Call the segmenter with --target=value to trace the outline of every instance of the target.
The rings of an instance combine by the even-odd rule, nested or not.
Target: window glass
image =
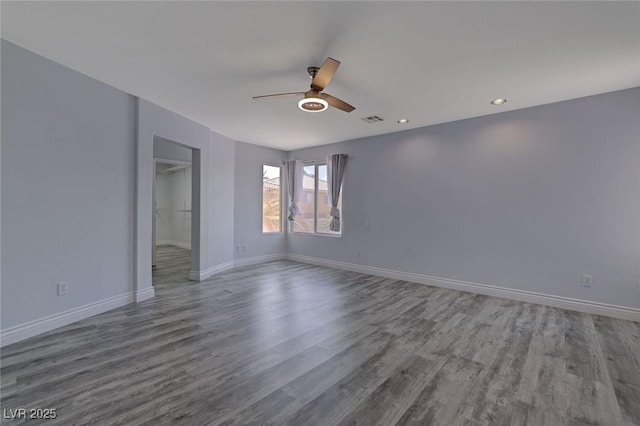
[[[302,183],[303,189],[303,194],[300,194],[297,204],[301,214],[295,218],[294,225],[294,232],[315,232],[314,227],[314,222],[315,216],[314,212],[315,206],[315,165],[307,165],[303,167],[303,179]]]
[[[281,167],[273,166],[264,164],[263,167],[263,188],[262,227],[263,233],[281,232],[282,228],[281,203]]]
[[[335,235],[341,235],[341,231],[335,232],[330,230],[329,226],[331,219],[330,215],[331,207],[331,202],[328,191],[328,186],[327,177],[328,169],[326,163],[306,164],[303,169],[303,193],[299,195],[297,204],[301,214],[295,218],[293,228],[293,232],[317,233]],[[341,193],[337,206],[342,214],[342,195]],[[341,226],[343,222],[341,218]]]

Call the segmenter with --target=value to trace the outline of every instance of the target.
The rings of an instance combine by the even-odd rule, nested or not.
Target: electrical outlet
[[[242,247],[242,251],[246,251],[247,249],[247,244],[243,244]]]
[[[68,283],[66,282],[58,282],[58,296],[68,295]]]
[[[582,278],[581,282],[582,286],[587,287],[591,287],[593,283],[593,277],[590,275],[583,275]]]

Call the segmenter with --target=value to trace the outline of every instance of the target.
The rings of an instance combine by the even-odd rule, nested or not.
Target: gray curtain
[[[327,183],[330,201],[332,206],[330,213],[331,219],[329,227],[331,231],[337,232],[341,230],[340,212],[337,207],[340,195],[344,172],[345,167],[348,156],[347,154],[335,154],[327,157]]]
[[[301,185],[299,181],[302,177],[301,168],[303,164],[299,161],[287,161],[285,165],[287,180],[287,189],[290,202],[288,210],[289,210],[288,221],[294,221],[295,217],[299,215],[300,211],[296,203],[299,198],[299,194],[301,190]]]

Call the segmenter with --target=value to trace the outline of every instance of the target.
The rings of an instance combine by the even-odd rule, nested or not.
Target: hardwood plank
[[[608,318],[595,316],[594,321],[600,343],[606,362],[607,370],[610,376],[613,389],[623,419],[631,424],[640,423],[640,330],[635,323],[618,321]]]
[[[400,425],[423,425],[436,423],[441,424],[447,424],[464,423],[464,404],[459,404],[458,401],[466,401],[470,390],[470,384],[476,380],[485,367],[481,364],[458,356],[451,356],[414,401],[405,411],[402,416],[395,424]]]
[[[565,347],[567,363],[567,372],[588,380],[606,382],[605,374],[606,368],[603,355],[594,345],[597,341],[597,337],[594,332],[592,319],[591,315],[575,312],[566,312],[565,317]]]
[[[233,416],[228,415],[223,424],[235,424],[239,425],[254,423],[262,424],[270,422],[283,423],[288,419],[295,415],[298,410],[354,371],[380,351],[388,346],[393,336],[377,331],[364,336],[353,344],[345,348],[333,347],[333,352],[339,352],[321,364],[296,378],[279,389],[280,392],[273,392],[249,407]],[[281,405],[276,416],[272,417],[265,417],[265,414],[270,413],[270,409],[274,404],[273,399],[282,400],[282,393],[290,397],[285,404]]]
[[[447,361],[445,357],[438,357],[434,360],[416,356],[408,359],[398,367],[394,373],[386,380],[364,401],[338,424],[343,425],[379,425],[383,426],[396,424],[414,401],[429,383],[431,379]]]

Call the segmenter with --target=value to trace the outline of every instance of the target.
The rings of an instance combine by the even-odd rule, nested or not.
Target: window
[[[340,231],[336,232],[329,230],[331,203],[328,195],[327,174],[327,167],[326,163],[316,163],[312,164],[306,164],[303,168],[303,174],[302,187],[303,193],[299,198],[297,204],[301,215],[296,217],[293,226],[293,232],[337,235],[341,235]],[[342,211],[342,194],[338,203],[338,208]]]
[[[262,229],[263,233],[274,233],[281,232],[282,228],[281,207],[281,167],[263,164],[263,191],[262,204]]]

